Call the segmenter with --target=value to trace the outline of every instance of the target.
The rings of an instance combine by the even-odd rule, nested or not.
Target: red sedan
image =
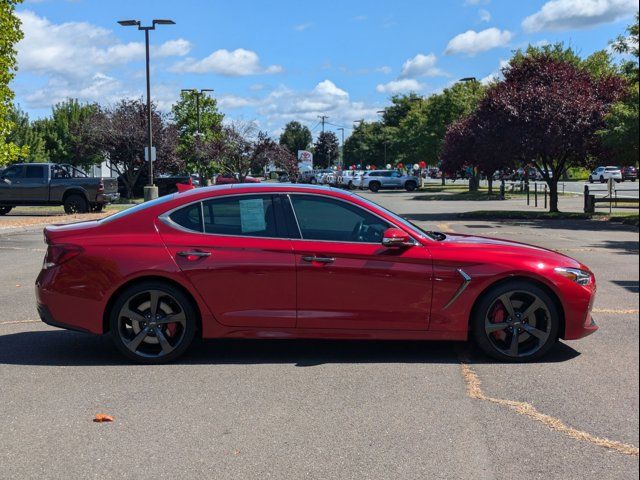
[[[587,267],[566,256],[541,248],[489,238],[425,231],[381,207],[348,192],[324,187],[246,184],[203,188],[163,197],[100,220],[45,228],[48,247],[43,267],[36,281],[38,310],[45,324],[97,334],[110,333],[118,349],[131,359],[145,363],[169,362],[184,353],[196,335],[206,338],[282,338],[465,340],[471,336],[488,355],[505,361],[530,361],[541,357],[560,339],[577,340],[598,330],[590,315],[596,289],[594,276]]]

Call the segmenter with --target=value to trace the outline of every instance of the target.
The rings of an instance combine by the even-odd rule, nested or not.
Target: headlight
[[[569,279],[580,285],[584,286],[589,285],[592,281],[592,276],[589,272],[578,269],[572,268],[558,267],[554,269],[556,273],[560,274]]]

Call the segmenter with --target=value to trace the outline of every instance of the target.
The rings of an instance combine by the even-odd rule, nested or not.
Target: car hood
[[[526,259],[536,262],[540,262],[550,265],[554,265],[572,268],[578,268],[588,270],[588,268],[576,260],[570,257],[556,251],[532,245],[518,242],[494,238],[460,234],[453,234],[447,233],[447,238],[442,242],[456,247],[464,249],[481,251],[483,255],[489,255],[494,254],[499,255],[500,260],[508,260],[510,256],[519,261]]]

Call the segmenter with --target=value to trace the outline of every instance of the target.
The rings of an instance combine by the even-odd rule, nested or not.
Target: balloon
[[[420,169],[419,168],[419,166],[417,163],[413,165],[413,169],[416,170]]]
[[[422,161],[419,162],[419,167],[421,168],[425,168],[426,166],[426,162]]]
[[[390,170],[391,168],[391,164],[387,164],[386,167],[387,170]]]

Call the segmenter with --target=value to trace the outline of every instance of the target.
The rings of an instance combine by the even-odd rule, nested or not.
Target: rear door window
[[[273,201],[271,195],[249,195],[245,196],[230,197],[208,200],[203,202],[203,220],[205,233],[224,235],[280,238],[277,225]]]
[[[37,179],[42,180],[45,176],[45,165],[27,165],[25,169],[25,178],[30,179]]]

